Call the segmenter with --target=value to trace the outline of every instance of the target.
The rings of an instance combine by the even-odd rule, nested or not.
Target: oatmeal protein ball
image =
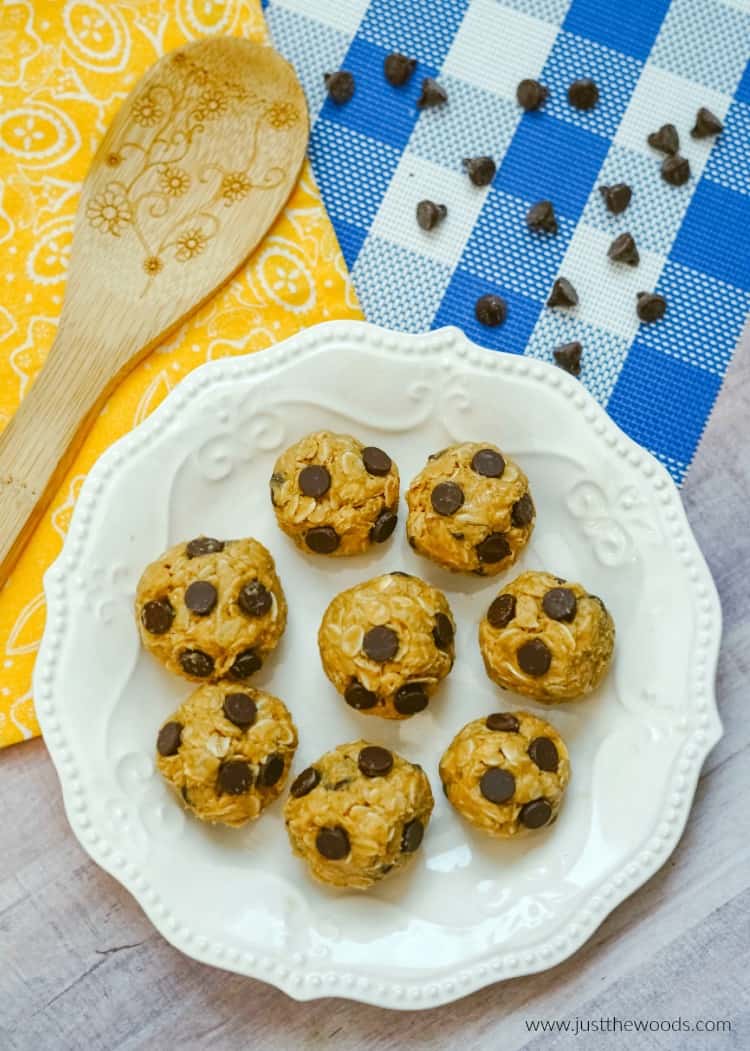
[[[366,714],[391,719],[403,719],[423,710],[442,679],[450,672],[454,661],[455,623],[445,595],[423,581],[406,573],[395,572],[377,577],[343,592],[333,599],[324,614],[318,634],[319,647],[325,673],[350,706]]]
[[[495,713],[468,723],[457,734],[441,758],[440,775],[445,793],[452,806],[475,827],[495,837],[510,837],[525,829],[538,829],[555,821],[570,774],[569,756],[564,742],[553,726],[527,711]]]
[[[495,575],[511,566],[529,540],[534,525],[535,511],[526,476],[518,466],[495,446],[484,443],[464,443],[450,447],[430,456],[427,464],[412,482],[406,495],[408,507],[407,536],[412,549],[450,570],[472,572],[481,575]]]
[[[312,875],[321,882],[338,887],[366,889],[389,873],[405,866],[420,846],[434,806],[434,801],[428,779],[421,767],[384,748],[360,740],[336,747],[298,775],[293,783],[283,812],[293,852],[306,861]]]
[[[306,436],[282,453],[276,462],[270,483],[272,501],[279,526],[302,550],[325,555],[346,556],[364,552],[373,544],[383,543],[393,534],[397,521],[399,490],[399,473],[396,465],[384,451],[374,446],[365,446],[354,437],[322,431]]]
[[[266,656],[275,648],[285,628],[287,606],[272,556],[262,544],[252,539],[223,541],[202,536],[171,548],[145,569],[138,584],[135,604],[138,625],[143,645],[173,673],[194,681],[244,680],[258,670]]]
[[[479,643],[488,676],[500,686],[545,702],[572,700],[590,693],[603,679],[611,661],[615,638],[614,623],[602,600],[588,593],[580,584],[565,581],[548,573],[531,571],[522,573],[506,586],[490,605],[479,626]]]
[[[237,827],[258,817],[262,810],[281,794],[297,745],[297,732],[289,712],[281,700],[261,690],[248,687],[240,688],[225,684],[200,686],[159,729],[156,746],[158,770],[187,806],[200,820]]]

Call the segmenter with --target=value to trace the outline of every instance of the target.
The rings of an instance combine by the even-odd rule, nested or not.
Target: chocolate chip
[[[197,615],[206,615],[212,611],[217,601],[217,591],[212,583],[201,580],[192,582],[186,589],[184,598],[187,608]]]
[[[443,516],[451,516],[464,504],[464,495],[462,489],[456,483],[450,482],[443,482],[437,484],[433,489],[431,495],[431,503],[434,510],[439,514]]]
[[[220,552],[224,550],[225,545],[223,541],[213,538],[204,536],[200,536],[187,543],[186,548],[186,554],[189,559],[207,554]]]
[[[546,86],[533,79],[524,79],[519,82],[516,91],[516,97],[518,102],[524,110],[529,111],[537,110],[547,99],[549,92]]]
[[[406,683],[399,688],[395,696],[394,705],[399,714],[406,715],[411,715],[419,712],[425,709],[429,703],[429,699],[425,691],[423,684],[415,682],[413,683]]]
[[[640,259],[636,244],[632,235],[628,232],[624,232],[614,239],[610,245],[607,253],[609,258],[615,262],[623,263],[633,266],[637,266]]]
[[[414,579],[414,575],[403,571],[391,571],[390,574],[392,576],[396,576]]]
[[[723,129],[723,123],[712,112],[705,107],[700,107],[697,112],[695,124],[690,133],[693,138],[703,138],[720,133]]]
[[[257,716],[257,707],[253,699],[245,693],[232,693],[225,696],[223,704],[223,713],[228,720],[240,728],[244,729],[254,724]]]
[[[504,533],[494,532],[479,543],[475,548],[480,562],[487,563],[493,563],[500,562],[511,554],[511,548]]]
[[[664,297],[655,293],[641,292],[637,294],[637,304],[636,308],[637,314],[640,320],[645,323],[651,323],[660,320],[666,312],[667,304]]]
[[[574,107],[581,110],[588,110],[592,108],[597,104],[599,97],[599,92],[596,84],[591,78],[583,78],[574,81],[569,85],[567,94],[569,103]]]
[[[547,616],[557,621],[572,622],[575,617],[577,609],[577,603],[575,595],[571,589],[564,587],[558,587],[547,590],[542,601],[542,608]]]
[[[253,772],[249,763],[244,760],[229,760],[220,766],[218,776],[218,784],[221,791],[230,795],[239,795],[247,793],[253,785]]]
[[[520,724],[519,721],[514,715],[505,712],[491,713],[487,718],[485,722],[486,727],[490,730],[498,732],[518,732]]]
[[[405,85],[412,75],[416,66],[416,60],[412,59],[401,53],[394,52],[386,56],[384,60],[384,74],[386,79],[392,86],[399,87]]]
[[[368,446],[363,449],[362,454],[363,463],[367,472],[374,476],[384,476],[388,474],[392,466],[392,461],[389,455],[381,449],[373,446]]]
[[[343,70],[337,72],[324,74],[324,80],[329,96],[333,102],[340,105],[346,103],[352,98],[355,88],[355,83],[353,75],[350,72]]]
[[[558,768],[559,762],[559,757],[557,749],[553,741],[550,738],[542,736],[534,739],[529,746],[528,753],[531,759],[540,770],[551,772],[555,772]]]
[[[315,553],[324,554],[330,554],[337,549],[340,543],[340,539],[335,529],[329,526],[317,526],[308,530],[305,535],[305,542],[308,548]]]
[[[384,776],[393,768],[393,754],[388,750],[378,746],[367,746],[360,750],[358,757],[358,767],[363,775],[370,778]]]
[[[668,123],[661,126],[657,131],[649,133],[647,137],[647,141],[650,146],[668,155],[673,155],[677,153],[679,148],[679,136],[676,128],[672,123]]]
[[[362,649],[367,657],[379,663],[383,663],[393,659],[398,651],[399,645],[398,634],[390,627],[383,625],[379,625],[368,630],[363,637]]]
[[[354,679],[346,688],[344,696],[347,703],[353,708],[357,710],[366,710],[375,706],[377,702],[377,695],[373,692],[366,689],[362,684]]]
[[[245,584],[240,591],[237,601],[242,612],[251,617],[259,617],[265,615],[272,607],[273,602],[271,593],[260,581],[255,580]]]
[[[141,621],[145,629],[152,634],[164,634],[170,629],[175,615],[174,610],[168,599],[163,598],[147,602],[143,607],[141,613]]]
[[[261,766],[258,775],[258,784],[263,787],[271,787],[278,782],[284,772],[284,760],[282,756],[278,754],[273,754],[266,759]]]
[[[453,624],[450,618],[444,612],[437,612],[435,616],[435,623],[432,630],[432,635],[436,645],[440,649],[444,651],[448,650],[453,642],[455,633]]]
[[[612,214],[619,214],[626,210],[632,197],[632,190],[630,186],[624,183],[618,183],[611,186],[602,186],[599,188],[607,208]]]
[[[519,815],[519,819],[524,826],[530,829],[536,829],[546,825],[549,821],[552,814],[552,808],[549,802],[543,798],[539,798],[526,803],[521,809]]]
[[[295,798],[300,798],[306,795],[316,787],[320,781],[320,773],[313,767],[308,767],[299,774],[292,783],[290,790],[290,794]]]
[[[491,183],[496,173],[496,165],[492,157],[488,156],[479,156],[471,158],[465,158],[463,161],[463,166],[470,180],[475,186],[484,187]]]
[[[375,543],[384,543],[393,533],[397,524],[398,516],[394,511],[385,508],[380,514],[371,528],[369,535],[371,540]]]
[[[405,824],[402,832],[401,849],[402,853],[412,853],[416,851],[422,843],[424,832],[424,827],[420,819],[415,818]]]
[[[533,521],[535,514],[535,508],[531,496],[527,490],[514,504],[511,513],[511,525],[515,528],[522,528],[527,526]]]
[[[505,468],[505,461],[502,455],[498,452],[489,448],[485,448],[476,452],[472,458],[471,463],[471,467],[474,472],[486,477],[499,478],[503,475]]]
[[[277,472],[273,472],[271,476],[270,483],[272,485],[279,485],[284,483],[286,479],[284,474]]]
[[[479,786],[482,795],[489,801],[498,805],[505,803],[513,797],[516,785],[515,778],[511,772],[498,767],[489,767],[480,779]]]
[[[248,648],[237,655],[229,670],[229,674],[232,678],[240,680],[248,677],[258,671],[262,665],[261,659],[257,654],[254,649]]]
[[[475,317],[482,324],[491,327],[495,327],[500,325],[505,321],[507,314],[507,307],[506,303],[500,296],[493,294],[486,294],[477,299],[475,305]]]
[[[558,226],[552,202],[548,200],[542,200],[533,205],[528,211],[526,215],[526,221],[529,227],[534,230],[555,234],[558,232]]]
[[[429,200],[421,200],[416,207],[416,217],[418,225],[425,231],[431,230],[441,222],[447,216],[447,207],[443,204],[438,204]]]
[[[550,307],[570,307],[575,306],[578,302],[578,294],[570,281],[563,277],[555,279],[547,304]]]
[[[164,757],[174,756],[178,751],[180,746],[183,726],[179,721],[169,721],[162,726],[158,734],[157,741],[157,750],[160,755]]]
[[[514,619],[516,611],[516,597],[511,594],[501,594],[494,599],[487,612],[487,619],[492,628],[501,629],[505,627]]]
[[[340,826],[333,827],[322,827],[316,835],[316,848],[321,855],[328,860],[341,860],[350,853],[350,842],[346,830]]]
[[[663,179],[671,185],[678,186],[684,185],[690,179],[690,167],[689,162],[686,158],[679,155],[666,156],[661,166],[661,174]]]
[[[183,671],[188,675],[202,678],[210,676],[214,670],[214,661],[212,657],[201,650],[195,649],[182,650],[179,659]]]
[[[538,676],[544,675],[549,669],[551,662],[551,654],[549,648],[541,639],[534,638],[523,643],[517,651],[517,659],[520,667],[527,675]]]
[[[579,376],[581,369],[582,344],[576,340],[569,343],[561,345],[553,351],[553,356],[556,364],[574,376]]]
[[[437,106],[446,103],[448,97],[446,91],[439,85],[435,79],[429,77],[423,79],[421,93],[416,105],[420,109]]]
[[[331,483],[331,477],[329,472],[324,466],[316,465],[309,465],[302,469],[299,474],[298,481],[299,487],[303,495],[317,499],[323,496],[329,490]]]

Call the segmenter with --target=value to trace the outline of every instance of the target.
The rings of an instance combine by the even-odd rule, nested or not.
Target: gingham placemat
[[[265,12],[276,46],[294,63],[308,96],[313,124],[310,152],[312,164],[368,320],[413,332],[455,323],[479,344],[550,360],[556,345],[579,339],[584,348],[581,380],[627,432],[657,455],[680,483],[690,463],[750,307],[750,5],[741,0],[471,0],[270,0]],[[647,146],[646,135],[668,121],[676,125],[693,173],[688,185],[672,187],[660,178],[661,155]],[[528,207],[543,197],[553,200],[560,226],[556,237],[534,235],[525,224]],[[474,318],[475,299],[488,291],[500,294],[509,304],[506,324],[490,330]],[[383,59],[394,50],[419,60],[415,74],[404,88],[392,88],[383,77]],[[660,291],[669,302],[666,317],[652,326],[639,325],[634,306],[637,291]],[[536,76],[550,88],[550,98],[540,112],[524,114],[515,99],[516,84]],[[461,170],[462,158],[491,153],[499,168],[490,188],[476,189]],[[323,73],[343,68],[355,74],[357,92],[341,107],[325,97]],[[614,265],[605,256],[615,234],[628,230],[635,236],[642,260],[637,268]],[[576,111],[566,101],[569,82],[591,76],[600,87],[600,103],[589,112]],[[544,304],[557,274],[570,278],[581,302],[573,313],[549,309]],[[622,181],[633,186],[631,207],[618,217],[606,211],[597,186]],[[424,197],[448,205],[448,219],[428,233],[415,224],[415,204]],[[719,139],[692,140],[689,131],[700,106],[706,106],[725,123]],[[435,76],[449,93],[445,107],[419,111],[415,104],[424,76]]]

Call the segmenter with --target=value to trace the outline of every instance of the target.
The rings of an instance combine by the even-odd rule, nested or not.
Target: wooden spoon
[[[41,373],[0,438],[0,587],[4,580],[74,456],[89,425],[120,378],[204,302],[238,270],[269,229],[291,193],[302,164],[309,135],[305,96],[292,68],[272,49],[229,36],[196,41],[163,57],[144,76],[124,102],[94,158],[83,188],[77,213],[66,294],[56,338]]]

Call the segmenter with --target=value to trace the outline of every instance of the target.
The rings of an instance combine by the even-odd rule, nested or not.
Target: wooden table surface
[[[724,736],[706,761],[686,831],[672,858],[645,886],[617,908],[585,946],[568,961],[544,973],[491,986],[456,1003],[424,1012],[397,1013],[336,999],[299,1004],[262,983],[203,966],[181,955],[159,936],[126,891],[87,858],[67,826],[56,775],[41,740],[0,752],[0,1050],[72,1049],[209,1048],[274,1051],[424,1049],[502,1051],[576,1048],[695,1051],[750,1048],[750,820],[750,724],[747,674],[750,670],[750,440],[750,334],[747,330],[682,493],[688,514],[720,591],[725,622],[717,685]],[[728,1020],[733,1030],[719,1033],[532,1034],[525,1023],[533,1019],[598,1021],[615,1017],[665,1021]]]

